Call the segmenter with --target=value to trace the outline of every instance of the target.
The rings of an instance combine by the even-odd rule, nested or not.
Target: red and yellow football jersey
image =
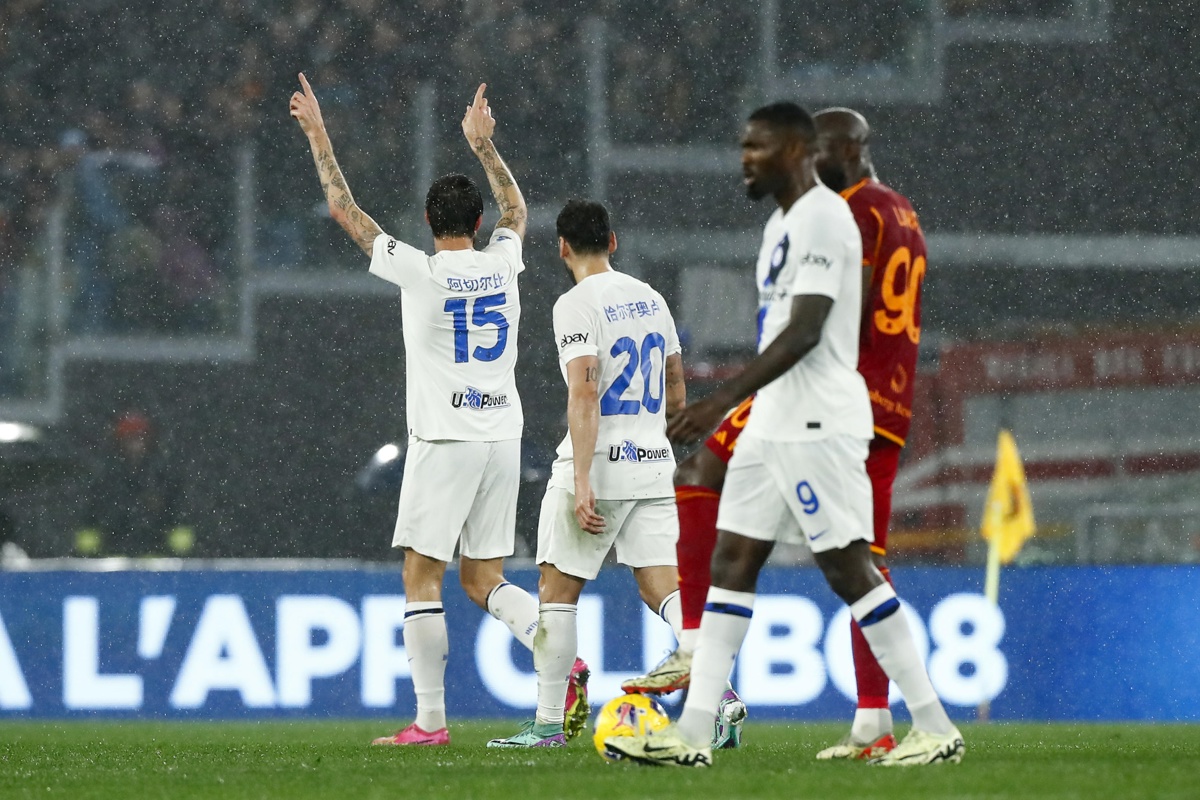
[[[869,286],[864,275],[864,306],[860,336],[858,369],[866,381],[870,396],[876,434],[903,446],[911,424],[913,387],[920,335],[921,292],[926,270],[926,245],[917,215],[906,198],[877,180],[867,178],[841,192],[849,204],[862,235],[864,268],[870,269]]]

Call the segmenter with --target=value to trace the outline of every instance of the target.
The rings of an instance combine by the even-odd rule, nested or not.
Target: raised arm
[[[373,242],[382,231],[372,218],[360,209],[353,198],[343,175],[336,161],[315,94],[302,72],[299,76],[303,91],[293,93],[290,103],[290,112],[308,138],[322,187],[327,200],[331,216],[368,256],[372,255]]]
[[[487,84],[481,84],[477,90],[473,103],[467,109],[462,122],[463,133],[484,169],[501,215],[496,227],[511,228],[519,237],[524,238],[527,219],[527,206],[511,172],[498,153],[492,141],[495,123],[484,94]]]

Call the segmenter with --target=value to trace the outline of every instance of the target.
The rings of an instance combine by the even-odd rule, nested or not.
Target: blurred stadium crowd
[[[394,513],[389,489],[367,503],[350,486],[362,463],[399,432],[392,297],[264,294],[254,301],[255,367],[217,357],[247,316],[245,270],[273,271],[255,286],[290,287],[297,270],[324,271],[306,287],[343,285],[337,271],[364,273],[365,262],[328,216],[305,143],[285,107],[301,69],[313,80],[346,175],[360,203],[389,231],[418,240],[426,234],[418,211],[425,171],[477,170],[457,131],[463,105],[484,79],[501,123],[502,149],[531,204],[545,208],[589,189],[596,77],[605,86],[603,122],[614,151],[625,145],[690,143],[730,148],[771,67],[779,80],[834,77],[891,88],[920,75],[922,51],[939,14],[978,43],[946,50],[944,94],[938,103],[861,104],[878,127],[882,176],[912,196],[928,228],[940,234],[1195,234],[1188,196],[1194,170],[1175,153],[1194,150],[1192,86],[1176,64],[1200,42],[1174,4],[1126,4],[1111,25],[1112,42],[1038,45],[983,36],[996,16],[1017,22],[1066,18],[1085,6],[1076,0],[855,0],[833,5],[807,0],[666,0],[655,4],[629,0],[168,0],[145,5],[106,0],[9,0],[0,9],[0,199],[0,401],[33,406],[48,396],[57,352],[64,364],[61,435],[98,461],[109,449],[111,415],[129,406],[151,412],[190,484],[181,502],[198,531],[231,532],[197,548],[209,553],[379,554],[375,536],[338,540],[313,533],[326,530],[378,531]],[[1165,291],[1158,271],[991,269],[984,264],[941,271],[928,287],[925,348],[934,360],[947,337],[1023,337],[1031,328],[1164,324],[1195,318],[1190,294]],[[763,211],[709,171],[613,166],[605,188],[620,230],[757,231]],[[562,389],[555,353],[544,340],[557,281],[527,281],[521,393],[551,398]],[[47,487],[45,499],[8,501],[14,525],[41,555],[72,549],[58,534],[84,524],[84,510]],[[688,263],[644,249],[630,235],[621,254],[629,267],[655,274],[669,295]],[[560,431],[558,417],[529,411],[528,462],[543,465]],[[548,229],[532,230],[525,256],[533,273],[561,278]],[[1146,202],[1148,172],[1131,154],[1172,168],[1153,171],[1155,202]],[[764,54],[768,16],[773,9],[775,53]],[[354,424],[325,425],[347,408],[357,413]],[[83,469],[63,496],[85,496]]]
[[[401,5],[374,0],[172,0],[146,5],[103,0],[13,0],[0,9],[0,114],[11,122],[0,135],[0,328],[11,340],[20,326],[17,309],[43,288],[36,278],[47,248],[35,246],[55,201],[70,197],[65,223],[71,330],[86,333],[192,333],[217,331],[230,315],[237,265],[235,181],[246,162],[238,160],[238,147],[253,147],[259,215],[257,265],[270,267],[326,264],[336,246],[313,203],[289,118],[278,110],[301,68],[315,77],[339,141],[345,171],[374,208],[397,210],[412,196],[409,101],[419,84],[431,84],[451,116],[471,81],[486,77],[499,83],[507,129],[514,132],[513,167],[534,193],[557,198],[579,182],[585,162],[578,26],[589,15],[607,20],[611,30],[609,97],[615,139],[642,142],[678,141],[728,135],[732,117],[710,109],[736,107],[756,76],[746,59],[713,57],[733,37],[753,49],[757,6],[707,0],[560,2],[545,0],[415,0]],[[883,4],[861,1],[840,5],[809,26],[789,26],[786,67],[895,70],[902,60],[904,20],[925,4]],[[948,14],[1052,14],[1067,4],[996,0],[954,0],[946,4]],[[855,20],[875,20],[865,32]],[[784,14],[801,10],[785,0]]]

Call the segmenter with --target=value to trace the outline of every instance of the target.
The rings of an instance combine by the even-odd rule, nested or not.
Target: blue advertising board
[[[365,568],[348,570],[45,572],[0,573],[0,718],[121,718],[410,717],[414,702],[402,637],[404,602],[398,570]],[[972,719],[980,703],[989,703],[993,719],[1200,721],[1200,605],[1195,594],[1200,567],[1035,568],[1006,571],[999,609],[981,597],[982,570],[961,568],[900,569],[896,575],[908,618],[929,666],[932,682],[956,719]],[[758,719],[845,719],[853,707],[854,684],[847,611],[812,569],[768,569],[762,575],[753,621],[732,679]],[[447,676],[447,707],[451,717],[528,717],[535,703],[536,683],[531,658],[504,626],[470,603],[451,579],[445,597],[451,647]],[[638,601],[632,579],[624,569],[611,569],[590,585],[578,608],[580,654],[592,666],[591,695],[598,702],[620,693],[619,682],[651,666],[674,646],[669,628]],[[510,580],[533,591],[538,576],[534,570],[514,570]]]

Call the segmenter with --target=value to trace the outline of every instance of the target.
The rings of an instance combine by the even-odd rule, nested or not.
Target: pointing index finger
[[[299,75],[299,79],[301,83],[306,95],[310,96],[314,95],[312,89],[305,75],[301,72]]]
[[[484,101],[484,94],[487,84],[485,83],[481,83],[476,92],[473,105],[479,108]]]

